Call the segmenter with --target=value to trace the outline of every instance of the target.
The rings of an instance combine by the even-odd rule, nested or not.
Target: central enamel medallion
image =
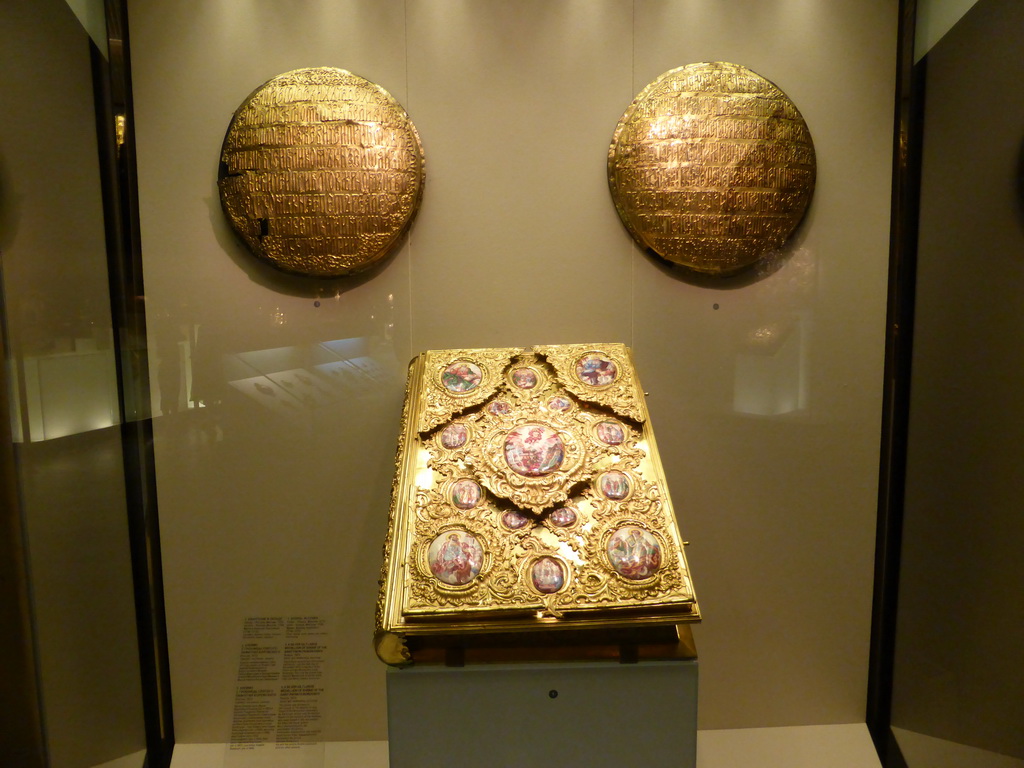
[[[556,431],[542,424],[528,423],[508,432],[504,441],[504,455],[506,463],[517,474],[527,477],[539,477],[547,475],[559,469],[563,462],[565,451],[562,439]]]

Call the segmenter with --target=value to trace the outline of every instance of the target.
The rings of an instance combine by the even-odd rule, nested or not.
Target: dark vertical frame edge
[[[18,467],[12,426],[11,393],[8,383],[10,347],[7,336],[5,300],[2,269],[0,269],[0,681],[0,764],[14,768],[45,768],[48,763],[33,621],[23,513],[18,478]]]
[[[881,430],[878,504],[866,714],[867,727],[884,768],[907,768],[891,729],[900,563],[910,399],[920,183],[925,74],[925,64],[914,65],[914,52],[917,0],[900,0],[897,39],[897,69],[894,123],[894,144],[883,407]]]
[[[149,399],[149,378],[143,279],[126,0],[105,0],[109,58],[105,58],[94,45],[91,50],[107,246],[109,283],[119,392],[121,432],[136,613],[146,741],[146,768],[169,768],[174,740],[160,548],[152,422]],[[117,130],[117,117],[123,117],[123,130]]]

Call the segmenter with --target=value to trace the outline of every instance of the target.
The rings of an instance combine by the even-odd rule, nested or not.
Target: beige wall
[[[318,613],[336,618],[326,739],[365,740],[386,737],[383,669],[369,646],[406,360],[425,348],[612,340],[634,346],[692,565],[706,619],[697,634],[702,661],[701,726],[711,728],[862,721],[865,699],[884,335],[896,0],[742,2],[355,0],[276,4],[212,1],[199,4],[134,2],[131,14],[143,238],[150,332],[164,363],[190,348],[193,383],[208,407],[160,416],[155,431],[177,739],[226,741],[243,616]],[[618,221],[607,190],[604,160],[615,123],[637,91],[664,70],[703,59],[741,62],[780,85],[802,110],[818,149],[818,186],[807,218],[775,271],[744,281],[698,287],[638,251]],[[255,263],[229,233],[215,191],[218,151],[232,112],[253,89],[281,71],[319,65],[343,66],[380,84],[404,104],[420,131],[427,158],[427,184],[421,214],[397,254],[371,276],[322,284],[288,278]],[[282,407],[284,371],[334,360],[321,342],[352,337],[377,370],[311,406]],[[766,326],[784,332],[778,346],[759,354],[748,340]],[[257,380],[276,392],[262,405],[250,394]],[[171,365],[163,370],[164,389],[178,388]],[[183,403],[164,394],[167,412]],[[198,328],[194,350],[183,341]]]

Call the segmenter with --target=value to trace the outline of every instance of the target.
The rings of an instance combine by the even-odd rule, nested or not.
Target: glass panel
[[[385,691],[365,637],[373,615],[407,359],[426,349],[604,341],[631,342],[652,397],[652,417],[681,517],[703,549],[702,598],[727,608],[701,627],[702,643],[717,649],[701,709],[707,727],[855,720],[862,715],[865,646],[873,543],[889,212],[895,4],[822,1],[720,3],[594,2],[453,3],[448,0],[314,0],[290,5],[212,0],[201,3],[132,3],[131,33],[140,195],[153,378],[159,389],[153,423],[178,736],[182,742],[228,741],[242,625],[247,617],[287,615],[290,606],[344,617],[333,649],[339,685],[328,691],[326,737],[357,740],[385,737]],[[638,251],[614,212],[603,170],[614,124],[634,95],[662,71],[708,56],[744,62],[779,83],[804,113],[820,154],[820,186],[806,224],[778,259],[748,285],[692,286]],[[428,178],[423,206],[408,240],[378,272],[321,285],[273,272],[247,254],[225,221],[215,183],[218,154],[232,111],[266,78],[306,62],[341,65],[382,85],[409,109],[425,145]]]
[[[1024,476],[1019,467],[1024,436],[1023,359],[1020,346],[1024,330],[1024,199],[1020,175],[1024,132],[1024,57],[1024,6],[1017,0],[981,0],[927,52],[921,202],[912,387],[892,721],[901,750],[910,768],[1024,766],[1024,666],[1021,662],[1024,634],[1019,605],[1024,583],[1018,555],[1024,546]],[[941,18],[939,6],[965,3],[923,3],[924,18]]]
[[[63,0],[5,0],[0,5],[0,23],[6,38],[0,49],[0,99],[5,117],[0,123],[0,250],[3,282],[2,315],[8,340],[7,387],[10,393],[35,645],[48,763],[55,768],[89,768],[116,762],[120,766],[143,765],[145,746],[116,377],[90,55],[90,37],[82,23],[101,36],[102,3],[81,0],[73,11]]]

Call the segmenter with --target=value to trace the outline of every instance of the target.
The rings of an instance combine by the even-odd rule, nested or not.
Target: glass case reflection
[[[0,121],[0,249],[3,285],[0,308],[6,339],[5,381],[11,423],[17,504],[3,513],[22,530],[25,562],[16,584],[4,584],[0,598],[7,601],[17,588],[30,595],[31,637],[45,753],[5,763],[72,768],[143,765],[146,746],[119,413],[89,32],[103,35],[103,2],[77,2],[74,11],[62,0],[3,0],[0,19],[7,40],[0,48],[0,99],[7,119]],[[18,714],[4,713],[14,729],[27,727]],[[3,545],[17,548],[21,542],[6,540]]]

